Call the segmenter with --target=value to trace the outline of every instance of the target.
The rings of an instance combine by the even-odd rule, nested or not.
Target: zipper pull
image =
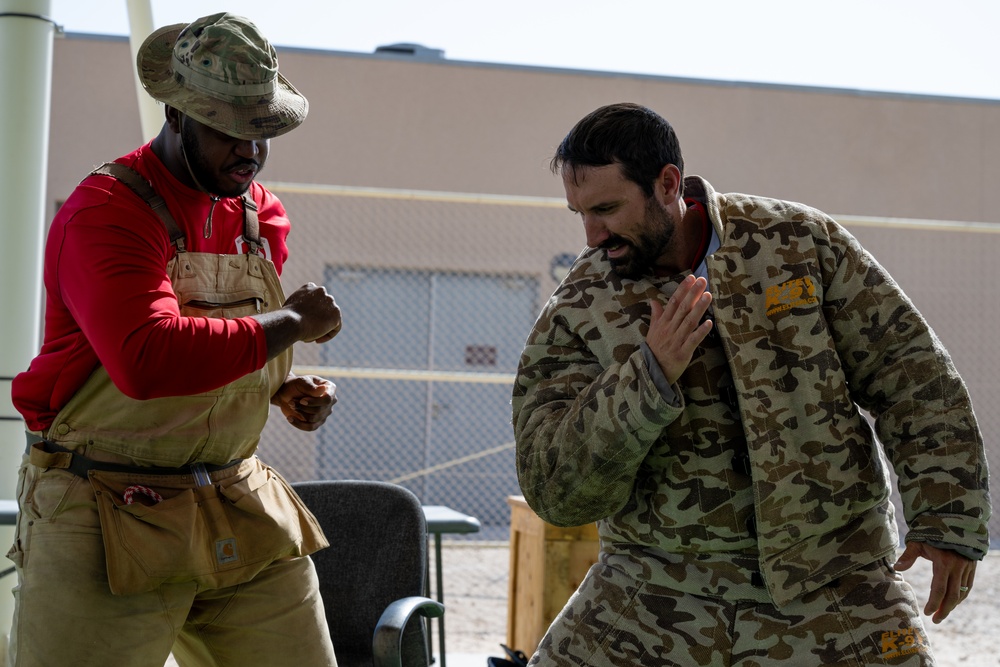
[[[210,209],[203,232],[204,239],[210,239],[212,235],[212,218],[216,204],[220,201],[220,198],[213,195],[209,195],[212,203]]]

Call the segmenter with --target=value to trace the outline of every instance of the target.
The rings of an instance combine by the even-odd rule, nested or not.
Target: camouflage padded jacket
[[[721,245],[706,261],[715,324],[731,373],[750,461],[757,536],[755,554],[769,599],[780,605],[828,583],[843,573],[893,553],[898,543],[887,465],[877,449],[880,441],[897,475],[909,540],[922,540],[981,556],[988,550],[988,474],[983,444],[966,387],[937,337],[894,281],[845,229],[824,213],[804,205],[748,195],[716,193],[708,182],[694,176],[685,178],[685,194],[703,201]],[[511,399],[519,482],[527,503],[543,520],[562,527],[598,522],[603,553],[619,542],[671,552],[683,549],[666,529],[685,508],[663,505],[665,496],[645,480],[654,468],[663,483],[715,475],[725,484],[725,471],[702,468],[703,460],[676,449],[666,433],[685,410],[682,390],[675,385],[676,405],[662,398],[640,349],[648,328],[650,298],[667,299],[660,279],[627,280],[612,272],[604,251],[586,248],[542,310],[522,354]],[[725,546],[708,543],[686,549],[725,551]],[[696,496],[704,482],[684,490]],[[874,431],[860,409],[874,417]]]

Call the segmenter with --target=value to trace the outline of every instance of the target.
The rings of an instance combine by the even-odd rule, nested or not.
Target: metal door
[[[479,517],[484,525],[507,525],[506,495],[518,494],[510,422],[510,375],[514,373],[523,343],[537,311],[538,280],[523,276],[412,271],[330,266],[325,284],[343,310],[344,328],[339,336],[323,347],[322,364],[340,369],[334,372],[339,401],[332,418],[320,433],[319,473],[322,477],[390,480],[410,487],[425,504],[442,504]]]

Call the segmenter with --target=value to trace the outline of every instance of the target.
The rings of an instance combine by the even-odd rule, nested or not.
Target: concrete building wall
[[[630,100],[651,106],[676,125],[689,171],[707,177],[719,190],[750,192],[808,203],[833,214],[998,222],[998,216],[989,204],[990,184],[1000,179],[1000,103],[993,101],[885,95],[849,91],[723,83],[535,68],[407,59],[402,56],[366,55],[278,48],[282,72],[310,99],[310,116],[301,128],[275,140],[263,180],[475,193],[562,197],[560,180],[548,172],[548,161],[555,146],[578,119],[601,104]],[[63,198],[90,166],[128,151],[141,141],[127,40],[70,36],[56,41],[49,193]]]

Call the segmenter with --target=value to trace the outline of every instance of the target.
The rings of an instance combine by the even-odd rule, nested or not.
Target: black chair
[[[294,483],[293,487],[316,517],[325,533],[331,546],[312,555],[318,574],[321,594],[339,667],[427,667],[430,663],[426,618],[440,617],[444,612],[443,605],[425,596],[427,557],[427,530],[421,504],[413,493],[401,486],[382,482],[333,480]]]

